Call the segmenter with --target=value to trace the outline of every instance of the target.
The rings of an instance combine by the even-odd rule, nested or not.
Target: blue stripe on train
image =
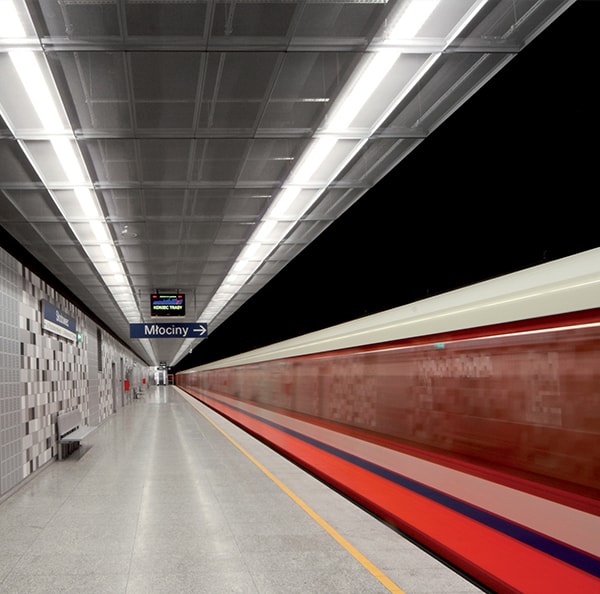
[[[493,514],[462,501],[431,487],[322,442],[298,432],[232,405],[227,404],[239,412],[320,449],[386,479],[487,526],[573,566],[594,576],[600,578],[600,560],[584,552],[580,551]]]

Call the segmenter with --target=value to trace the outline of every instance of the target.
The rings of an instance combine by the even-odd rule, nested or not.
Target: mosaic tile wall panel
[[[29,475],[54,457],[55,451],[55,430],[53,422],[57,413],[62,410],[81,409],[86,422],[89,417],[88,409],[86,368],[87,368],[83,346],[42,330],[42,314],[40,303],[45,299],[63,312],[75,319],[79,330],[83,325],[83,316],[63,297],[28,269],[23,269],[20,312],[21,374],[25,420],[22,448],[24,456],[23,462],[25,475]]]
[[[88,386],[89,408],[89,424],[95,426],[100,423],[99,392],[98,348],[98,329],[95,324],[89,323],[83,336],[84,346],[87,353],[88,371]]]
[[[121,359],[125,370],[146,369],[140,361],[107,332],[99,329],[93,321],[51,286],[0,248],[0,497],[57,456],[55,422],[56,414],[62,410],[81,409],[86,424],[97,425],[114,413],[112,362],[117,362],[116,369],[120,369]],[[43,330],[42,299],[47,301],[76,321],[77,330],[81,335],[81,341],[72,341]],[[127,404],[131,399],[124,398],[121,403]],[[98,339],[100,334],[102,346],[99,350]]]
[[[3,250],[0,250],[0,496],[9,491],[24,478],[21,453],[22,437],[22,414],[19,369],[19,286],[21,274],[21,266],[17,261]]]

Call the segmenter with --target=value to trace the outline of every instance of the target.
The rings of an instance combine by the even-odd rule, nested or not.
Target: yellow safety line
[[[330,525],[313,510],[299,497],[266,468],[238,443],[202,411],[196,404],[188,400],[188,403],[192,406],[225,437],[251,461],[313,519],[343,547],[385,587],[391,592],[395,594],[405,594],[403,590],[399,587],[350,543],[344,538]]]

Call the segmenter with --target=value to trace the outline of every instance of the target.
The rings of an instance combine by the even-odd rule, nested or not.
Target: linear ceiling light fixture
[[[123,266],[118,256],[101,209],[58,92],[53,86],[53,80],[42,48],[31,24],[22,20],[14,2],[10,0],[0,0],[0,41],[14,48],[7,52],[15,72],[14,81],[20,80],[25,93],[31,103],[34,115],[23,124],[24,113],[29,113],[18,101],[6,102],[15,106],[14,110],[6,109],[5,105],[0,105],[0,110],[8,126],[44,183],[48,192],[110,292],[129,322],[141,321],[140,311]],[[59,199],[52,188],[50,164],[33,156],[27,145],[27,141],[33,134],[36,140],[45,140],[49,142],[64,173],[67,187],[72,190],[83,215],[68,211],[72,208]],[[111,274],[105,274],[106,265],[94,259],[86,242],[79,235],[75,222],[80,222],[82,218],[86,220],[106,259]],[[152,360],[156,359],[149,343],[142,345]],[[24,5],[19,5],[24,18],[28,14]],[[34,122],[36,116],[40,123]]]
[[[334,103],[326,116],[325,124],[301,157],[233,267],[230,273],[202,313],[201,320],[212,321],[226,305],[232,297],[230,289],[230,275],[242,275],[248,280],[271,252],[285,237],[333,181],[343,167],[357,154],[374,130],[370,130],[365,138],[359,138],[342,160],[337,160],[324,180],[315,181],[314,176],[334,150],[340,138],[346,136],[358,114],[368,106],[368,102],[403,53],[398,47],[401,43],[414,38],[438,6],[442,0],[411,0],[407,3],[401,3],[396,14],[388,24],[381,43],[367,51],[363,60],[346,89]],[[262,259],[253,258],[259,247],[266,244],[271,246]]]
[[[230,277],[235,275],[238,282],[242,278],[249,280],[270,254],[304,216],[369,139],[425,75],[448,47],[476,16],[488,0],[474,0],[470,5],[466,2],[458,3],[452,12],[455,22],[436,51],[430,52],[414,76],[398,90],[379,113],[371,114],[373,100],[385,85],[386,77],[391,76],[403,54],[403,50],[411,45],[430,18],[443,2],[446,7],[448,0],[409,0],[400,3],[396,13],[389,18],[383,33],[366,53],[363,60],[326,115],[322,126],[296,164],[253,235],[240,254],[232,269],[203,312],[200,321],[213,321],[231,300]],[[352,125],[366,112],[371,123],[366,132]],[[340,139],[351,139],[342,148],[338,150]]]

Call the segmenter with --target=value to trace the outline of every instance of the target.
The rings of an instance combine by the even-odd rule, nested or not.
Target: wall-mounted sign
[[[42,329],[75,342],[77,338],[76,322],[74,318],[63,312],[45,300],[42,300]]]
[[[177,293],[155,293],[151,294],[151,316],[185,316],[185,295],[181,293]]]

